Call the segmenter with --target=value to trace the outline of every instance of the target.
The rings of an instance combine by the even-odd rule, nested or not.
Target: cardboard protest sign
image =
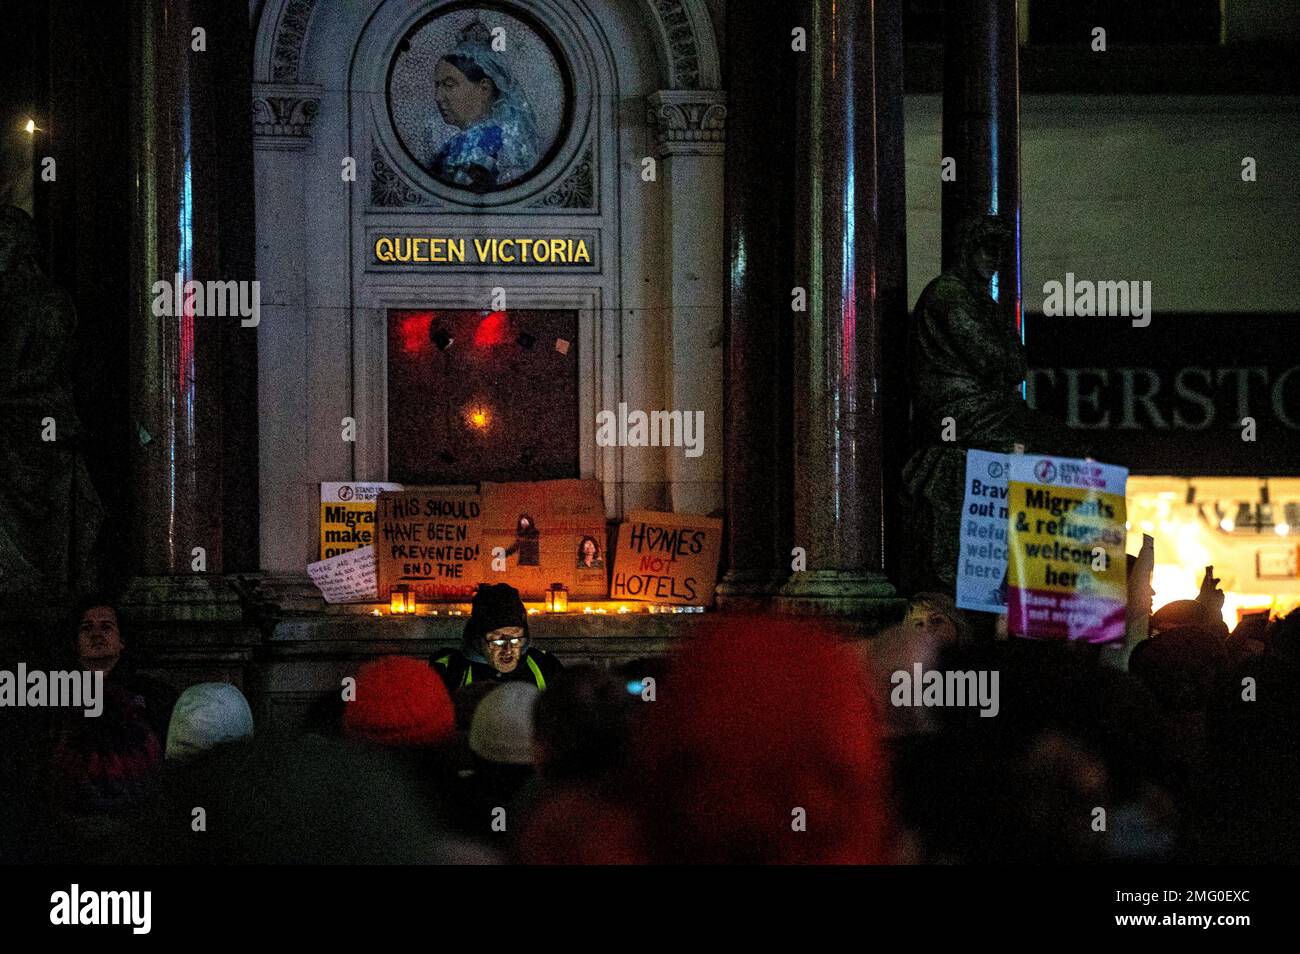
[[[1007,609],[1006,577],[1008,564],[1007,535],[1009,512],[1007,498],[1010,455],[969,448],[967,452],[965,489],[960,528],[956,578],[956,603],[960,608],[1001,614]]]
[[[328,603],[372,602],[378,599],[374,547],[369,545],[308,565],[307,572]]]
[[[462,487],[435,487],[416,490],[380,493],[377,503],[377,579],[379,600],[388,600],[395,584],[409,585],[418,600],[469,600],[481,578],[482,501],[475,489]]]
[[[1012,634],[1045,639],[1078,639],[1098,643],[1124,639],[1126,614],[1125,497],[1127,474],[1126,468],[1070,458],[1017,455],[1012,457],[1008,497],[1010,514],[1008,579],[1008,629]]]
[[[613,579],[610,588],[610,599],[624,599],[669,604],[704,605],[712,602],[721,548],[722,520],[703,516],[635,510],[630,512],[620,527]]]
[[[481,578],[490,583],[505,582],[519,590],[523,599],[541,600],[550,584],[560,582],[568,588],[571,599],[603,599],[607,591],[605,544],[605,514],[601,486],[596,480],[567,480],[482,484],[483,515]]]
[[[374,543],[375,500],[381,491],[402,490],[402,485],[393,483],[321,482],[320,559],[324,560]]]

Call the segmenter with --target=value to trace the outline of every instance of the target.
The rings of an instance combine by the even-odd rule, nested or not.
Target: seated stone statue
[[[1086,449],[1063,425],[1030,409],[1020,393],[1027,368],[1025,350],[1015,326],[991,296],[990,282],[1014,234],[1008,222],[995,216],[980,216],[964,222],[958,262],[928,284],[917,302],[909,332],[909,373],[911,382],[913,451],[903,471],[910,523],[906,590],[954,591],[967,448],[1009,453],[1020,443],[1027,451],[1078,456]],[[947,434],[955,439],[945,440],[945,418],[953,419]]]
[[[102,508],[80,451],[81,427],[73,403],[67,366],[76,322],[75,309],[68,295],[43,273],[34,222],[22,209],[4,205],[0,215],[0,474],[0,597],[93,588],[93,549],[102,519]]]

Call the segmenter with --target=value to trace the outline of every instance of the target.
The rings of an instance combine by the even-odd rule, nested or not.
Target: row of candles
[[[539,607],[529,607],[528,614],[537,615],[542,613],[559,614],[571,612],[567,587],[560,583],[554,583],[546,590],[544,603]],[[416,593],[407,585],[400,584],[393,587],[390,594],[389,611],[391,615],[415,615],[417,611]],[[619,614],[640,613],[700,613],[705,609],[701,606],[688,606],[641,604],[619,604],[614,612]],[[586,604],[581,611],[585,614],[607,614],[612,611],[605,606]],[[466,615],[466,610],[458,608],[446,608],[446,615]],[[381,611],[375,608],[372,615],[381,615]],[[433,615],[439,615],[439,610],[433,610]]]

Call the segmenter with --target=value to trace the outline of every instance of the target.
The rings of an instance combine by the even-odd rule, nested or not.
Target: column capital
[[[658,155],[662,157],[674,155],[722,155],[724,151],[726,108],[726,93],[718,90],[661,90],[647,96],[647,121],[654,133]]]
[[[320,102],[320,92],[319,88],[268,84],[254,84],[252,99],[252,115],[255,140],[273,140],[279,143],[285,140],[301,140],[304,147],[308,138],[311,124],[318,114]]]

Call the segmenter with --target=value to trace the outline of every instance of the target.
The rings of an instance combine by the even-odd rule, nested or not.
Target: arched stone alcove
[[[398,2],[394,0],[268,0],[252,12],[256,25],[253,69],[257,266],[263,301],[259,340],[261,564],[268,572],[297,574],[315,556],[318,534],[317,483],[336,480],[383,480],[389,478],[388,315],[392,309],[486,309],[495,289],[505,288],[511,309],[562,309],[576,313],[578,473],[602,482],[609,518],[639,506],[695,512],[720,512],[722,501],[722,170],[725,114],[717,43],[703,0],[522,0]],[[444,187],[403,149],[385,102],[385,83],[399,43],[422,18],[469,6],[489,8],[541,25],[572,80],[568,121],[552,154],[524,182],[483,195]],[[587,265],[502,271],[481,266],[414,265],[395,269],[374,260],[376,235],[449,234],[585,237],[594,253]],[[597,447],[597,412],[627,407],[705,412],[704,454],[688,459],[679,448]],[[341,421],[355,420],[355,442],[341,439]],[[654,159],[654,179],[645,179],[646,159]]]

